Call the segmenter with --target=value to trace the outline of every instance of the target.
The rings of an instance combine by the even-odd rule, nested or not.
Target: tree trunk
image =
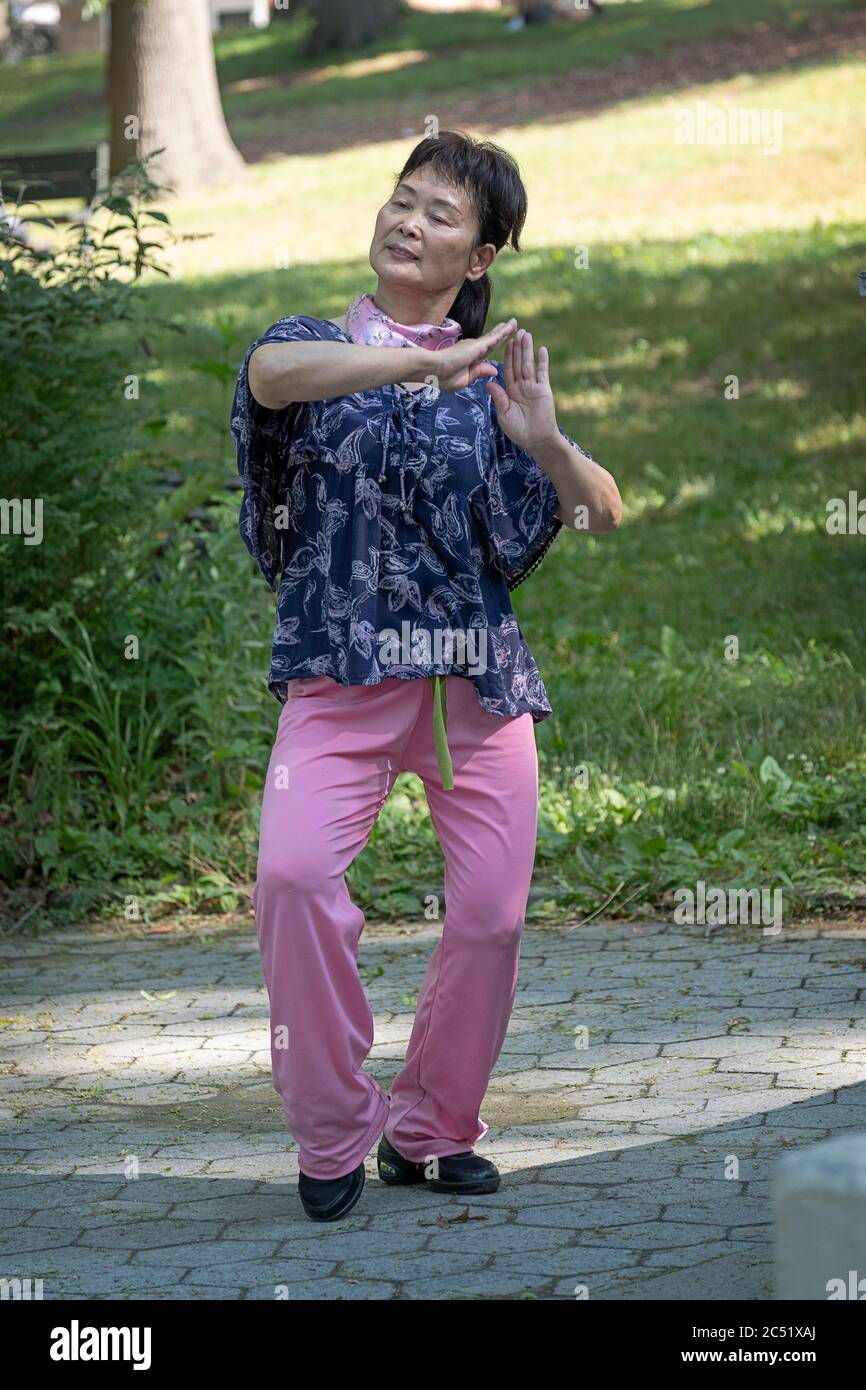
[[[180,191],[240,177],[246,166],[229,135],[222,110],[211,36],[207,0],[112,0],[110,11],[110,38],[108,73],[110,119],[111,173],[116,174],[135,154],[142,155],[164,146],[164,152],[150,165],[152,176]]]
[[[9,36],[9,23],[8,0],[0,0],[0,45],[2,45]]]
[[[306,51],[312,55],[333,51],[356,49],[381,37],[395,28],[400,16],[400,0],[306,0],[306,6],[315,16],[316,22],[307,42]]]

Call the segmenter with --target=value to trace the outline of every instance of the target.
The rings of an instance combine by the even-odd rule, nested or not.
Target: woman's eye
[[[442,225],[449,225],[446,219],[439,217],[433,216],[432,220]]]

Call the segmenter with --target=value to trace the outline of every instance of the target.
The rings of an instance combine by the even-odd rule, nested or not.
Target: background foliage
[[[496,262],[496,305],[518,315],[550,349],[562,424],[615,474],[625,500],[624,526],[610,537],[562,536],[514,604],[543,673],[555,714],[536,727],[543,779],[534,914],[643,911],[662,906],[679,883],[785,887],[788,910],[821,902],[866,876],[866,586],[863,537],[827,535],[826,500],[863,483],[862,307],[856,275],[866,262],[866,228],[853,210],[864,69],[841,50],[826,60],[683,89],[683,97],[784,109],[786,146],[775,165],[753,149],[673,148],[671,99],[662,91],[582,118],[555,116],[496,136],[519,156],[535,218],[524,254]],[[34,547],[4,536],[0,556],[4,609],[0,769],[0,872],[7,929],[119,910],[136,893],[149,917],[179,906],[221,912],[244,908],[254,874],[259,799],[278,710],[265,687],[274,601],[239,541],[228,408],[244,347],[281,313],[337,316],[369,278],[364,239],[386,177],[404,149],[371,143],[354,150],[261,163],[246,190],[174,204],[168,224],[141,169],[126,179],[92,229],[93,247],[35,224],[50,249],[34,255],[5,235],[0,253],[2,495],[45,498],[46,542]],[[430,61],[397,72],[446,116],[454,39],[483,47],[474,82],[494,94],[549,64],[603,66],[752,23],[779,30],[845,5],[647,3],[609,8],[574,52],[551,54],[549,33],[505,41],[489,16],[411,17],[392,44],[396,56],[427,44]],[[356,898],[369,914],[417,913],[425,892],[441,885],[441,859],[417,778],[402,776],[350,878]],[[252,139],[303,98],[302,87],[257,82],[277,70],[314,71],[290,22],[275,37],[230,34],[217,47],[232,133]],[[55,59],[38,101],[13,85],[1,100],[34,148],[70,81],[82,92],[90,79],[86,58]],[[399,79],[337,68],[304,97],[351,120]],[[575,270],[575,240],[591,245],[591,272]],[[735,372],[741,398],[726,401],[721,384]],[[286,239],[289,269],[275,272],[272,256]],[[724,660],[728,635],[739,637],[739,660]],[[92,130],[92,103],[70,118]]]

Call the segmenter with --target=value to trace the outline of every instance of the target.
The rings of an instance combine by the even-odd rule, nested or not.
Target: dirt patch
[[[778,30],[761,23],[748,30],[597,69],[577,69],[547,78],[542,85],[518,90],[488,91],[460,97],[447,93],[448,126],[487,134],[505,126],[525,125],[594,115],[620,103],[678,91],[696,84],[727,80],[742,74],[766,73],[799,66],[833,61],[841,57],[866,56],[866,11],[815,15],[800,25]],[[234,139],[250,163],[269,157],[321,153],[424,134],[419,123],[417,98],[401,101],[327,105],[307,114],[300,110],[279,118],[272,133],[246,139],[239,132]]]
[[[286,1132],[286,1125],[280,1100],[270,1082],[253,1085],[227,1087],[208,1097],[166,1104],[112,1103],[110,1097],[79,1104],[76,1116],[78,1123],[111,1121],[156,1130],[165,1145],[181,1141],[190,1134],[222,1133],[257,1134]],[[521,1090],[494,1077],[484,1100],[483,1112],[486,1123],[505,1130],[513,1126],[554,1123],[575,1118],[575,1097],[561,1086]]]
[[[561,1085],[553,1087],[521,1090],[494,1076],[484,1099],[482,1109],[485,1122],[498,1129],[507,1130],[513,1127],[528,1125],[549,1124],[576,1119],[575,1097],[568,1088]]]
[[[226,1133],[255,1134],[285,1132],[286,1128],[281,1102],[269,1080],[253,1085],[227,1087],[208,1097],[158,1104],[112,1103],[110,1096],[77,1104],[76,1123],[99,1122],[121,1123],[142,1128],[151,1128],[158,1132],[164,1145],[178,1142],[191,1133]],[[130,1075],[136,1070],[130,1066]]]

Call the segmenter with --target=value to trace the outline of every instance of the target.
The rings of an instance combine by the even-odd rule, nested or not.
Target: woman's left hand
[[[493,398],[499,423],[504,433],[511,441],[531,454],[533,449],[559,435],[555,404],[549,381],[549,355],[545,346],[540,347],[538,364],[535,363],[532,334],[522,328],[506,345],[504,359],[505,390],[495,381],[486,382],[486,388]]]

